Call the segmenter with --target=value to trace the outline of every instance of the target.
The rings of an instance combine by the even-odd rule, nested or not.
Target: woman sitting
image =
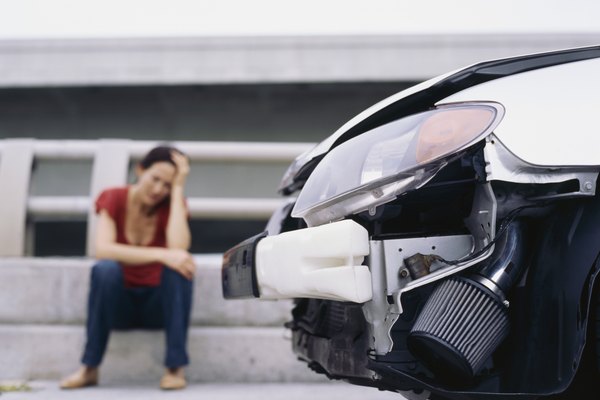
[[[188,251],[191,240],[184,190],[185,182],[189,172],[189,163],[185,155],[172,147],[161,146],[151,150],[136,167],[137,182],[133,185],[107,189],[100,194],[95,203],[99,217],[96,230],[95,253],[99,260],[92,268],[88,305],[87,338],[82,358],[82,367],[60,383],[61,388],[68,389],[96,385],[98,381],[98,369],[104,355],[111,329],[149,328],[154,329],[164,328],[166,335],[165,373],[160,382],[161,389],[180,389],[186,385],[183,367],[188,364],[187,345],[187,335],[192,299],[192,282],[195,271],[194,260]]]

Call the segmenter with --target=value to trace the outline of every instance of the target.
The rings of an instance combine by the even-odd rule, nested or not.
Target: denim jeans
[[[165,366],[169,368],[181,367],[189,363],[186,346],[192,299],[193,283],[168,267],[163,268],[160,286],[154,287],[125,288],[122,269],[120,263],[110,260],[101,260],[92,267],[88,306],[87,339],[82,360],[83,365],[94,367],[101,364],[111,330],[125,330],[138,328],[149,329],[165,329],[166,339]]]

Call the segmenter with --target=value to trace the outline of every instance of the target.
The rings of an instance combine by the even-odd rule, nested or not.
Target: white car
[[[400,392],[409,398],[454,399],[482,399],[582,398],[582,393],[599,394],[600,384],[600,199],[596,191],[600,164],[600,45],[484,62],[433,79],[392,96],[362,112],[292,164],[279,189],[291,200],[273,215],[266,231],[228,250],[223,259],[223,291],[225,298],[256,297],[271,299],[297,299],[289,326],[293,334],[293,350],[314,370],[349,382]]]

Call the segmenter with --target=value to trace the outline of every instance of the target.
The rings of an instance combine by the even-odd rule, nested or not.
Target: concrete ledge
[[[194,328],[190,330],[188,345],[191,362],[187,370],[188,379],[192,382],[317,382],[327,380],[323,376],[310,371],[305,363],[298,361],[292,353],[290,340],[284,337],[286,332],[283,328]],[[57,379],[73,371],[78,367],[84,340],[84,328],[70,326],[0,325],[0,379]],[[158,381],[163,372],[164,336],[162,331],[113,332],[101,371],[101,383]]]
[[[419,81],[478,61],[562,48],[597,44],[600,36],[596,31],[586,34],[454,34],[450,33],[424,34],[343,36],[221,37],[130,39],[12,40],[0,41],[0,87],[104,85],[218,84],[288,82]]]
[[[84,258],[0,258],[0,323],[12,323],[25,324],[36,323],[59,324],[82,324],[86,319],[87,296],[89,285],[89,271],[95,260]],[[264,301],[256,299],[227,301],[223,299],[221,289],[221,256],[196,256],[198,271],[195,281],[192,325],[215,326],[280,326],[291,317],[290,313],[292,301]]]

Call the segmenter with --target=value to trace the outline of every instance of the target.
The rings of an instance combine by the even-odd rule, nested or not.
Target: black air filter
[[[471,378],[478,373],[488,358],[509,332],[508,310],[497,297],[481,285],[467,278],[454,277],[441,283],[431,295],[408,336],[409,350],[435,373],[455,377]]]

